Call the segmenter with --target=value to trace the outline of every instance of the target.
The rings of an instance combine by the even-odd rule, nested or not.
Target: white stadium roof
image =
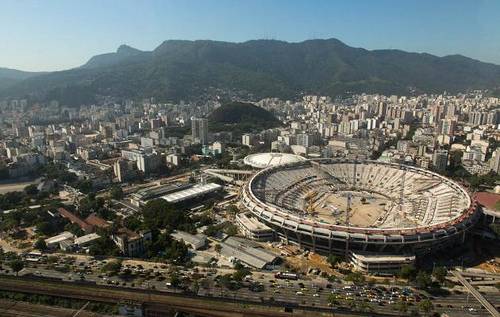
[[[306,159],[298,155],[291,154],[287,153],[258,153],[249,155],[244,158],[244,163],[253,167],[261,169],[263,168],[285,164],[297,162],[306,160]]]

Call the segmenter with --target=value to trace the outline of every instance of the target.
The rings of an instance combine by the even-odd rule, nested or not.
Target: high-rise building
[[[433,155],[433,161],[432,161],[434,169],[438,171],[445,171],[448,163],[448,151],[446,150],[436,150]]]
[[[191,118],[192,132],[193,141],[201,143],[203,145],[209,144],[208,143],[208,120],[204,118],[198,118],[193,117]]]
[[[451,119],[442,119],[441,121],[440,130],[440,134],[452,136],[453,135],[456,128],[456,121]]]
[[[303,133],[297,135],[297,145],[300,145],[306,147],[306,148],[311,146],[315,144],[314,143],[313,136],[309,134]]]
[[[491,161],[491,169],[498,174],[500,173],[500,148],[497,148],[494,153],[494,156]]]
[[[252,134],[246,134],[242,135],[242,144],[248,146],[253,146],[255,142],[255,136]]]
[[[137,160],[137,167],[138,169],[146,174],[156,170],[160,165],[161,162],[160,157],[157,153],[145,153],[141,155],[140,155]]]

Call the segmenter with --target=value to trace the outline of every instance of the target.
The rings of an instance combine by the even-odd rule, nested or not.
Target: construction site
[[[339,159],[321,159],[296,162],[269,167],[254,174],[242,189],[242,205],[261,221],[274,230],[277,236],[288,243],[320,253],[349,255],[353,252],[363,253],[364,258],[372,256],[411,256],[428,253],[464,240],[469,229],[473,227],[479,217],[476,204],[463,186],[434,172],[410,166],[388,163]]]

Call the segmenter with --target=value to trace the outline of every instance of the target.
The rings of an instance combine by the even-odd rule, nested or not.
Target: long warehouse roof
[[[175,203],[191,199],[192,198],[204,195],[221,189],[222,187],[221,185],[214,183],[207,183],[209,184],[196,185],[188,189],[183,190],[165,195],[160,197],[170,203]]]

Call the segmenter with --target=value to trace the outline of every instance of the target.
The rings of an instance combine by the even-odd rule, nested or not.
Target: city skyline
[[[466,1],[444,1],[437,3],[425,1],[401,3],[393,1],[380,1],[372,3],[363,0],[357,3],[317,1],[312,4],[305,1],[251,1],[206,1],[148,1],[138,5],[129,1],[108,1],[104,3],[89,1],[80,3],[25,1],[27,2],[4,1],[0,15],[0,37],[5,47],[0,53],[0,67],[4,67],[29,71],[53,71],[77,67],[83,64],[92,56],[115,51],[122,43],[143,50],[152,50],[165,40],[172,39],[198,40],[203,39],[238,42],[256,39],[272,39],[295,42],[318,38],[336,38],[351,46],[369,49],[399,49],[412,52],[425,52],[439,56],[459,54],[486,62],[500,64],[500,35],[494,31],[500,26],[500,4],[489,1],[470,2]]]

